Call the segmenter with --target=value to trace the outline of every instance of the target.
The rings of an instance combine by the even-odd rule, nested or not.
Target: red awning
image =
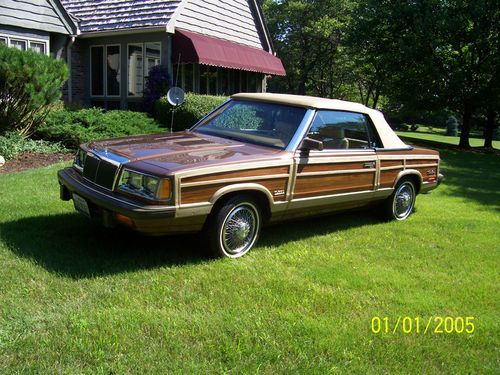
[[[280,59],[263,50],[212,37],[207,36],[183,30],[176,29],[173,39],[173,62],[177,63],[180,53],[180,62],[188,64],[191,63],[196,63],[215,66],[284,76],[286,74],[282,63]]]

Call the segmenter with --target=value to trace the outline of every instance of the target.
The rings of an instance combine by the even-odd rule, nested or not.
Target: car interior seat
[[[324,148],[329,149],[349,149],[349,140],[345,136],[344,129],[340,127],[336,126],[326,126],[321,128],[319,132],[320,135],[323,139]]]

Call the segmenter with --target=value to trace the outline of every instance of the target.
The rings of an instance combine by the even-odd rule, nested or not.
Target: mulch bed
[[[10,173],[17,172],[29,169],[42,167],[57,163],[63,161],[71,161],[75,156],[71,153],[55,153],[51,154],[29,153],[23,153],[10,160],[6,161],[5,165],[0,168],[0,174],[5,173]]]

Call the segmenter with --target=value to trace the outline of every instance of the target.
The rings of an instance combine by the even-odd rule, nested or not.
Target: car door
[[[375,190],[378,170],[378,163],[375,151],[376,143],[369,118],[364,114],[352,112],[328,110],[318,110],[306,136],[323,142],[324,149],[320,151],[313,150],[307,151],[297,150],[294,156],[295,164],[295,170],[290,209],[317,208],[322,207],[328,209],[336,205],[340,207],[346,204],[352,206],[361,205],[372,198]]]

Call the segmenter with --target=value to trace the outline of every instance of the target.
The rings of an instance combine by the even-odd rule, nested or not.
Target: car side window
[[[359,113],[339,111],[323,110],[319,110],[316,115],[308,134],[309,137],[323,142],[324,149],[367,149],[377,147],[377,143],[372,134],[371,124],[365,115]]]

